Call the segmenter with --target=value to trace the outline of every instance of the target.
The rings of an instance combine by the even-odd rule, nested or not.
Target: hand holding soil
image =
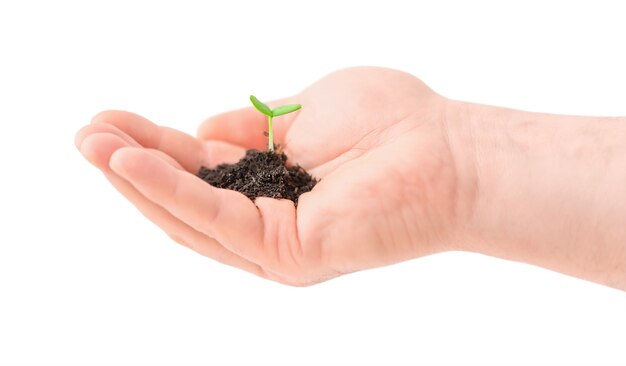
[[[298,165],[320,181],[312,189],[299,197],[297,208],[291,200],[259,197],[253,201],[241,193],[212,186],[195,176],[201,166],[213,168],[220,164],[238,162],[248,149],[267,149],[267,120],[253,106],[210,118],[200,126],[197,138],[167,127],[161,127],[137,115],[119,111],[102,112],[77,134],[76,145],[89,161],[104,172],[109,181],[147,217],[178,242],[213,259],[269,279],[292,285],[309,285],[344,274],[450,250],[466,250],[527,262],[626,290],[626,229],[623,223],[626,212],[626,119],[618,118],[569,117],[522,112],[449,100],[439,95],[410,74],[379,68],[354,68],[333,73],[296,95],[267,105],[303,104],[302,110],[282,116],[274,124],[274,138],[293,166]]]

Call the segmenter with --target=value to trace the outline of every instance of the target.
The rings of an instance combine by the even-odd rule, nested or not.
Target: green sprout
[[[273,152],[274,150],[273,118],[279,116],[287,114],[295,111],[301,108],[301,104],[294,104],[279,106],[273,109],[271,109],[265,104],[258,100],[255,96],[251,95],[250,99],[255,108],[260,112],[268,117],[268,149]]]

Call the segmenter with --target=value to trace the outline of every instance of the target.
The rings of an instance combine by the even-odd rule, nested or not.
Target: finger
[[[193,175],[173,168],[159,159],[141,149],[133,148],[124,148],[116,151],[111,158],[110,165],[113,171],[126,179],[147,198],[167,210],[176,217],[198,231],[214,238],[226,248],[242,257],[265,267],[268,256],[263,249],[263,227],[260,215],[254,204],[242,194],[234,191],[215,188]]]
[[[207,167],[212,168],[219,164],[227,163],[230,164],[234,164],[244,157],[246,150],[240,146],[217,140],[212,140],[203,142],[205,146],[206,155],[206,159],[203,165]]]
[[[110,170],[109,165],[109,159],[115,150],[128,146],[139,147],[139,144],[129,137],[118,131],[114,132],[85,132],[91,126],[87,126],[78,133],[86,136],[78,142],[80,151],[87,160],[101,170]],[[181,165],[175,160],[161,151],[152,149],[147,149],[151,153],[175,167],[179,169],[183,169]],[[109,128],[97,128],[96,130],[116,129],[112,126],[106,126]],[[89,141],[89,145],[82,149],[83,141]],[[98,143],[93,143],[94,139]],[[123,147],[120,143],[124,143]]]
[[[198,130],[198,138],[202,140],[218,140],[227,142],[249,148],[262,150],[267,146],[267,138],[264,134],[267,130],[267,117],[260,113],[252,107],[229,112],[214,116],[202,123]]]
[[[195,230],[173,216],[168,211],[157,205],[149,201],[125,180],[114,173],[105,173],[105,175],[115,188],[127,198],[139,211],[142,215],[162,229],[172,240],[202,255],[212,259],[220,263],[234,267],[243,270],[261,277],[268,278],[267,274],[260,266],[241,257],[231,252],[225,248],[214,239],[207,236]]]
[[[268,143],[267,138],[264,133],[267,132],[268,127],[267,122],[267,117],[259,112],[253,107],[249,107],[224,113],[211,117],[202,123],[198,129],[197,135],[200,140],[219,140],[244,147],[244,148],[265,149]],[[296,114],[293,113],[278,117],[273,125],[275,140],[279,143],[284,142],[286,133]],[[268,103],[273,107],[292,103],[293,98],[287,98]]]
[[[91,124],[83,127],[76,133],[75,138],[75,145],[80,151],[83,140],[87,137],[93,134],[100,133],[109,133],[117,136],[125,142],[130,146],[139,146],[139,144],[127,135],[115,127],[111,125],[107,124]]]
[[[95,116],[92,120],[93,124],[105,123],[113,125],[144,147],[159,150],[170,156],[180,163],[185,170],[196,173],[205,162],[206,158],[206,152],[202,143],[197,139],[183,132],[167,127],[159,126],[144,118],[133,113],[121,111],[104,111]]]
[[[262,218],[264,230],[264,242],[268,247],[272,247],[275,253],[276,264],[273,270],[293,284],[302,284],[301,279],[314,278],[319,269],[319,257],[317,254],[317,246],[314,248],[303,248],[299,239],[298,234],[296,218],[296,208],[292,201],[285,199],[277,199],[266,197],[259,197],[255,200],[255,204],[258,208]]]
[[[219,262],[239,268],[262,277],[267,277],[261,267],[234,254],[223,247],[215,240],[195,230],[173,216],[166,210],[150,201],[139,192],[129,183],[124,179],[120,177],[109,168],[109,160],[114,151],[123,147],[129,147],[128,143],[118,136],[107,133],[94,133],[81,140],[81,151],[85,157],[97,167],[103,170],[104,174],[114,187],[128,199],[143,215],[162,229],[175,241],[201,254],[211,258]]]
[[[241,159],[245,154],[245,149],[235,145],[220,141],[207,141],[202,143],[204,144],[205,156],[202,165],[211,168],[223,163],[234,163]],[[129,145],[127,146],[138,147],[142,146],[125,133],[113,125],[106,123],[96,123],[85,126],[77,132],[75,139],[75,144],[79,150],[83,140],[90,135],[98,133],[109,133],[119,137]],[[181,165],[168,155],[159,150],[153,149],[148,149],[157,155],[171,162],[180,167]],[[108,159],[106,165],[108,169]]]

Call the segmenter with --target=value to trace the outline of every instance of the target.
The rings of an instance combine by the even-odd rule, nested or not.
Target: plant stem
[[[273,120],[272,122],[273,117],[272,116],[268,116],[268,147],[269,151],[274,151],[274,144],[273,125]]]

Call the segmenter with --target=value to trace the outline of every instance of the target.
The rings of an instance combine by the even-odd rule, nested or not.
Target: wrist
[[[492,175],[500,170],[495,168],[496,158],[506,152],[501,143],[501,132],[498,127],[511,118],[512,110],[452,100],[447,100],[445,116],[445,129],[451,154],[455,165],[458,189],[457,199],[466,203],[457,205],[457,218],[464,241],[457,246],[459,250],[485,253],[484,243],[491,241],[495,230],[486,226],[482,218],[485,217],[485,201],[489,194],[490,187],[497,179]]]
[[[608,268],[624,267],[626,251],[622,243],[626,233],[623,223],[626,212],[626,195],[623,188],[626,184],[626,120],[622,118],[608,118],[563,116],[526,112],[454,101],[450,101],[447,111],[449,141],[459,169],[459,183],[472,199],[471,209],[466,213],[465,230],[468,240],[461,249],[534,264],[599,282],[610,283]]]

